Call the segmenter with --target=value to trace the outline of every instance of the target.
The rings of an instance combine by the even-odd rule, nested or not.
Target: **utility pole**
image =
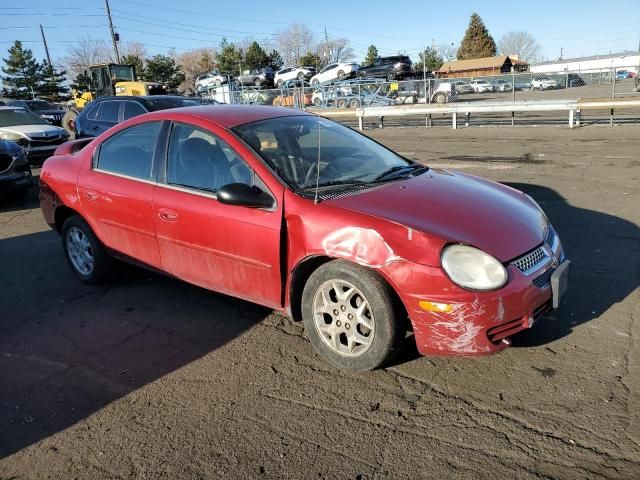
[[[49,52],[47,43],[43,28],[43,27],[40,23],[40,29],[43,42],[47,59],[48,64],[51,68],[52,66],[52,65]]]
[[[108,18],[111,35],[116,59],[116,63],[120,63],[120,57],[117,43],[119,40],[119,35],[115,31],[113,26],[110,8],[108,0],[105,0],[105,6]]]
[[[326,25],[324,28],[325,45],[325,49],[324,54],[327,64],[330,63],[330,60],[328,59],[329,55],[329,46],[327,30]]]

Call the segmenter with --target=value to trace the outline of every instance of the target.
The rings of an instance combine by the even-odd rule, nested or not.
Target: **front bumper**
[[[507,266],[509,280],[506,286],[492,292],[474,292],[463,289],[451,282],[440,267],[430,267],[399,260],[382,268],[395,287],[405,306],[411,321],[418,351],[423,355],[456,355],[473,356],[490,355],[503,350],[510,345],[509,337],[532,326],[539,317],[554,308],[554,298],[551,279],[559,264],[567,266],[561,246],[558,241],[558,250],[552,253],[551,260],[532,272],[524,273],[513,264]],[[441,311],[426,310],[424,302],[443,306]]]
[[[33,182],[33,178],[30,170],[25,171],[18,171],[8,172],[0,175],[0,189],[11,189],[20,190],[25,189],[31,186]]]

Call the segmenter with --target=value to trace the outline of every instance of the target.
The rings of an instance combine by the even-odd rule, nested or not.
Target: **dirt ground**
[[[64,262],[59,237],[46,226],[39,211],[35,188],[25,199],[3,199],[0,208],[0,479],[221,478],[361,479],[486,478],[640,479],[640,129],[636,127],[570,129],[559,127],[530,128],[408,129],[369,130],[370,135],[408,156],[441,167],[459,169],[512,185],[529,193],[542,204],[557,229],[573,266],[570,289],[559,309],[513,340],[513,347],[490,358],[419,358],[410,342],[389,368],[349,377],[329,367],[314,353],[300,326],[264,308],[131,267],[125,268],[119,281],[99,288],[81,285]]]

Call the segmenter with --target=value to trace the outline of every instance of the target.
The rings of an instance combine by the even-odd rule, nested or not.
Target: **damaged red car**
[[[41,175],[41,207],[47,223],[61,234],[63,249],[71,269],[83,282],[94,283],[108,279],[115,258],[134,262],[202,287],[274,308],[304,322],[306,334],[315,348],[328,362],[347,371],[376,369],[391,357],[411,330],[421,355],[489,355],[507,348],[510,335],[531,327],[540,315],[556,307],[568,281],[569,265],[557,234],[536,202],[518,190],[463,173],[431,168],[405,158],[354,130],[314,115],[285,108],[231,105],[192,107],[146,114],[122,123],[94,139],[65,143],[44,165]]]

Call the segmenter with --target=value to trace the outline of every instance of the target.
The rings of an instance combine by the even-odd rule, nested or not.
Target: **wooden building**
[[[443,64],[437,73],[439,77],[457,78],[458,77],[476,77],[497,75],[510,73],[512,65],[517,73],[527,71],[529,66],[528,63],[517,60],[513,60],[507,55],[479,58],[447,62]]]

